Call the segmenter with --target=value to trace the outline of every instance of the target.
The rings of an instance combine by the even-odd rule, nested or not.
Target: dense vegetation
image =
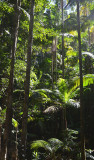
[[[94,118],[94,0],[16,0],[1,0],[0,3],[0,160],[45,160],[90,160],[94,159],[94,124],[93,126]]]

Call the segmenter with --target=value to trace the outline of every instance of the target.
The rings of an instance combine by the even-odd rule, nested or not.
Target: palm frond
[[[64,8],[65,9],[69,8],[75,1],[76,0],[69,0],[67,4]]]
[[[57,82],[57,85],[61,93],[62,91],[62,93],[66,92],[67,88],[67,84],[65,79],[61,78],[59,78]]]
[[[30,22],[30,15],[26,10],[21,7],[18,6],[19,10],[22,11],[28,18]],[[5,5],[11,8],[13,8],[15,4],[12,4],[8,2],[9,3],[5,2],[2,2],[1,0],[1,2],[5,7]]]
[[[77,108],[81,107],[80,106],[80,102],[76,100],[72,99],[69,99],[68,104]]]
[[[37,102],[41,102],[44,103],[52,100],[50,99],[49,94],[50,93],[52,93],[52,91],[48,89],[34,89],[36,90],[31,90],[29,94],[29,97],[33,97],[33,100],[34,98],[36,102],[36,96],[37,98]]]
[[[49,143],[43,140],[35,140],[37,141],[33,141],[33,143],[31,145],[31,149],[35,149],[44,148],[47,152],[47,150],[50,151],[51,151],[51,148]]]
[[[83,76],[83,87],[88,86],[86,85],[94,84],[94,74],[87,74]],[[74,88],[75,86],[76,88],[80,86],[80,78],[78,76],[78,78],[74,80],[75,84]]]
[[[36,149],[43,148],[50,153],[54,153],[53,152],[55,153],[59,148],[63,147],[63,142],[58,139],[54,138],[50,138],[48,141],[48,142],[43,140],[39,140],[33,141],[33,143],[31,145],[31,149]]]
[[[48,93],[52,93],[52,91],[48,89],[35,89],[37,90],[32,90],[32,92],[39,92]]]
[[[65,94],[65,98],[66,102],[68,101],[72,94],[80,85],[80,78],[78,77],[74,79],[74,86],[70,89],[68,93]],[[84,75],[83,78],[83,87],[85,87],[91,84],[94,84],[94,74],[86,74],[88,75]]]
[[[51,138],[47,141],[50,142],[53,146],[58,144],[62,145],[61,144],[63,145],[63,142],[60,140],[56,138]]]
[[[21,7],[18,8],[28,17],[28,18],[30,22],[30,15],[26,10]]]
[[[52,152],[55,152],[60,148],[64,146],[63,142],[58,139],[54,138],[52,138],[47,141],[50,143],[52,150]]]
[[[89,52],[82,52],[82,55],[87,55],[94,59],[94,54]]]

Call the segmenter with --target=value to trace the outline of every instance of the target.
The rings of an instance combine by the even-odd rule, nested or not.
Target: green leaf
[[[78,77],[79,78],[75,78],[74,81],[74,86],[70,89],[68,93],[66,93],[66,99],[65,97],[66,101],[68,101],[72,94],[80,85],[80,78]],[[86,74],[88,75],[84,75],[83,78],[83,87],[85,87],[91,84],[94,84],[94,74]]]
[[[19,127],[18,126],[18,123],[13,117],[12,119],[12,123],[15,128]]]
[[[82,52],[83,55],[87,55],[94,59],[94,54],[86,51],[87,52]]]
[[[35,140],[37,141],[33,141],[33,143],[31,145],[31,149],[35,149],[42,148],[47,149],[47,145],[49,145],[49,143],[43,140]]]

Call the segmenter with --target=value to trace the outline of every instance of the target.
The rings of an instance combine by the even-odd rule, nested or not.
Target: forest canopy
[[[94,120],[94,0],[19,0],[1,0],[0,3],[0,160],[57,160],[90,160],[94,159],[94,128],[93,124]]]

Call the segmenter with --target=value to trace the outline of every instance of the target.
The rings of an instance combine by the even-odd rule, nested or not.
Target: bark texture
[[[0,124],[0,155],[1,155],[1,133],[2,133],[2,125]],[[1,156],[0,156],[0,160],[1,160]],[[0,122],[1,123],[1,122]]]
[[[12,124],[12,114],[13,116],[12,104],[13,88],[13,84],[14,70],[15,56],[17,45],[18,31],[19,25],[19,21],[20,15],[19,8],[17,8],[21,5],[21,1],[19,0],[17,0],[16,3],[15,7],[14,8],[15,16],[14,20],[15,18],[14,25],[14,31],[12,35],[12,48],[11,57],[10,70],[9,83],[8,87],[7,100],[7,107],[6,114],[5,129],[3,141],[2,156],[2,160],[5,160],[5,156],[7,160],[11,160],[11,140]]]
[[[83,99],[83,81],[82,66],[82,60],[81,45],[81,41],[80,26],[80,20],[79,5],[79,0],[77,0],[77,15],[78,29],[78,36],[79,50],[79,64],[80,78],[80,119],[81,133],[81,160],[86,160],[85,149],[85,140],[84,125],[84,114]]]
[[[2,131],[2,123],[1,114],[1,110],[2,110],[0,106],[0,154],[1,155],[1,141]],[[0,78],[0,94],[1,92],[1,87],[2,89],[1,81],[2,83],[1,79],[1,75]],[[0,160],[1,160],[1,157],[2,156],[0,156]]]
[[[61,29],[62,35],[62,77],[64,80],[65,76],[65,69],[64,58],[65,54],[64,49],[64,0],[61,0],[61,4],[62,18],[62,31]],[[66,107],[63,107],[62,114],[62,131],[63,131],[67,129],[67,125],[66,114]]]
[[[61,0],[61,4],[62,16],[62,30],[61,28],[62,36],[62,75],[64,79],[64,12],[63,5],[64,7],[63,3],[64,4],[63,0]]]
[[[28,46],[27,55],[27,63],[26,74],[25,85],[25,89],[24,102],[23,111],[22,126],[22,134],[21,138],[22,146],[22,154],[21,159],[24,160],[25,158],[26,147],[27,135],[27,124],[28,110],[28,106],[29,94],[30,78],[31,62],[32,45],[33,37],[33,28],[34,12],[34,0],[31,0],[30,3],[30,17],[29,32]]]

